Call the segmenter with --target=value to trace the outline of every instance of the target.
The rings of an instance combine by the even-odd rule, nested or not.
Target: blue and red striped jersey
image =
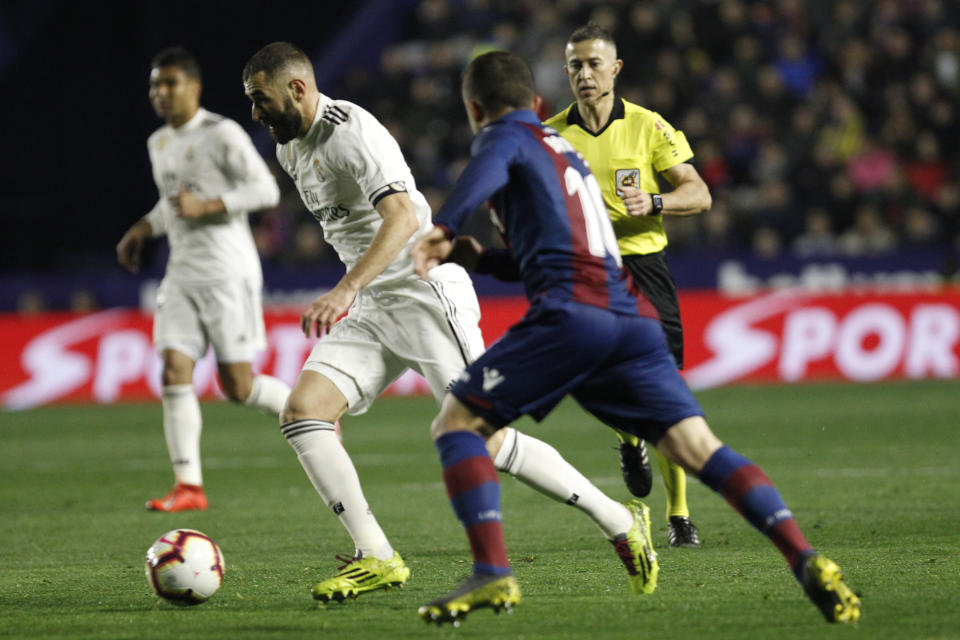
[[[615,236],[597,183],[579,153],[553,129],[543,126],[532,111],[517,109],[480,130],[471,147],[471,159],[448,198],[435,217],[435,223],[456,234],[468,215],[486,200],[491,204],[495,224],[502,235],[530,300],[545,296],[592,305],[618,312],[658,317],[652,306],[638,291],[628,291]]]

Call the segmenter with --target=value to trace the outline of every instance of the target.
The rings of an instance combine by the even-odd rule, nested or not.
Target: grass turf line
[[[406,589],[363,595],[359,600],[317,609],[308,588],[337,567],[333,554],[353,551],[348,536],[316,496],[274,421],[239,407],[216,403],[203,404],[205,479],[212,509],[204,513],[158,514],[144,511],[144,500],[164,494],[172,482],[161,434],[159,405],[56,407],[0,415],[0,637],[139,638],[288,638],[305,637],[396,638],[444,637],[477,638],[761,638],[848,637],[849,629],[829,627],[807,601],[773,547],[695,479],[689,481],[690,510],[705,543],[700,551],[666,547],[662,484],[658,472],[650,499],[661,566],[659,591],[645,599],[631,596],[622,567],[594,525],[582,513],[551,501],[508,477],[502,477],[506,538],[525,598],[512,616],[476,612],[459,630],[429,628],[416,618],[416,607],[453,587],[471,569],[467,544],[446,500],[436,455],[426,433],[436,407],[430,399],[382,399],[366,416],[346,420],[345,437],[374,512],[414,573]],[[732,387],[697,394],[717,435],[762,466],[778,486],[811,542],[839,563],[865,602],[859,634],[872,638],[957,638],[960,616],[956,608],[960,475],[956,461],[956,382]],[[144,552],[157,535],[176,527],[196,528],[212,536],[223,548],[227,563],[226,584],[207,604],[183,610],[153,597],[143,575]],[[612,434],[568,401],[540,425],[524,420],[518,427],[553,444],[611,496],[625,500]]]

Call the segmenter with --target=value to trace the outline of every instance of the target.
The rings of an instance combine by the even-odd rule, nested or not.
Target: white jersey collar
[[[314,136],[318,127],[318,122],[320,121],[328,103],[332,100],[320,92],[319,93],[316,106],[315,116],[307,135],[304,140],[308,139]]]
[[[168,126],[174,133],[179,134],[188,132],[200,126],[208,112],[203,107],[199,107],[197,111],[193,117],[181,126],[177,127]]]

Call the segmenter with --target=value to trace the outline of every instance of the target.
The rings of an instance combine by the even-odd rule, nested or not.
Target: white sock
[[[263,412],[273,416],[279,416],[291,391],[290,387],[280,380],[271,376],[259,374],[254,376],[250,394],[244,402],[245,405],[258,409]]]
[[[295,451],[301,464],[319,495],[337,516],[353,540],[357,551],[365,557],[373,556],[385,560],[393,557],[394,551],[371,511],[364,497],[356,471],[349,456],[336,435],[333,422],[306,419],[286,423],[280,429]]]
[[[506,428],[507,434],[494,462],[497,469],[508,473],[540,492],[558,501],[574,506],[586,513],[609,539],[626,532],[633,526],[633,516],[625,506],[609,498],[563,458],[556,449],[544,442],[521,433],[512,428]]]
[[[202,485],[202,478],[200,456],[200,441],[202,422],[198,399],[191,384],[164,385],[162,393],[163,427],[169,454],[177,483],[196,485]]]

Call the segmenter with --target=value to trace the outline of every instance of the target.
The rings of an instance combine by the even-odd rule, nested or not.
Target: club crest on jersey
[[[313,167],[316,178],[321,182],[325,181],[325,177],[322,171],[319,159],[314,158],[313,163]]]
[[[156,149],[161,152],[165,147],[167,145],[168,139],[166,136],[160,136],[156,142]]]
[[[195,155],[195,150],[193,146],[190,146],[186,151],[185,155],[185,159],[188,161],[192,161],[194,159]]]
[[[632,188],[639,188],[640,182],[640,173],[639,169],[618,169],[616,172],[616,190],[618,197],[623,195],[621,188],[625,187]]]

